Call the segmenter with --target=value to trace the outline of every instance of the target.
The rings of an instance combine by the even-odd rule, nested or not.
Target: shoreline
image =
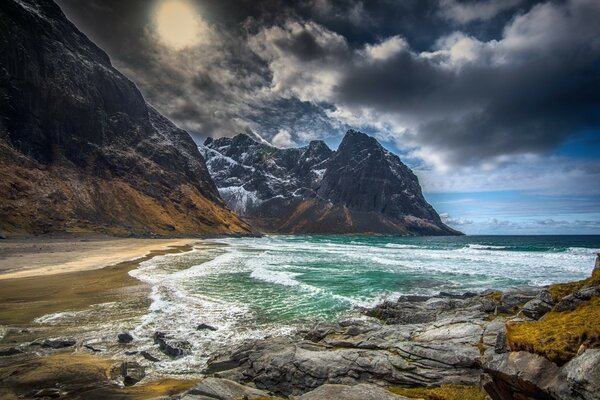
[[[174,394],[190,388],[198,380],[165,378],[153,379],[131,387],[123,387],[116,384],[114,375],[120,364],[129,358],[108,349],[98,352],[89,347],[89,338],[98,328],[93,321],[85,320],[80,326],[61,323],[57,325],[36,322],[36,318],[54,314],[86,312],[113,303],[121,306],[113,309],[109,307],[100,317],[116,330],[114,342],[117,347],[116,335],[119,326],[132,324],[146,313],[151,302],[149,285],[128,274],[141,263],[157,256],[190,251],[203,242],[200,238],[178,239],[126,239],[98,236],[23,238],[0,242],[0,262],[2,266],[23,260],[36,260],[36,267],[0,273],[0,325],[4,329],[0,334],[0,346],[2,350],[18,348],[21,353],[0,357],[0,397],[15,398],[22,395],[33,397],[30,389],[54,386],[59,383],[73,393],[84,392],[92,398],[103,398],[114,395],[123,398],[141,399]],[[59,350],[31,347],[33,343],[39,343],[50,338],[76,338],[77,344]],[[36,250],[28,257],[19,257],[18,251],[28,251],[33,245]],[[70,260],[68,269],[54,267],[61,260]],[[92,261],[80,261],[91,253]]]
[[[91,235],[91,236],[57,237],[32,237],[0,240],[0,280],[27,278],[100,269],[126,262],[132,262],[145,257],[153,252],[166,250],[172,247],[192,245],[201,241],[199,238],[155,239],[121,238]]]
[[[294,354],[302,370],[315,367],[316,376],[324,375],[322,384],[337,382],[339,378],[327,372],[334,368],[329,357],[334,357],[339,368],[347,368],[347,378],[338,381],[345,384],[361,382],[356,376],[367,376],[383,367],[383,382],[388,389],[401,391],[403,385],[414,385],[422,379],[430,385],[430,370],[442,376],[441,384],[462,384],[462,389],[478,392],[477,384],[482,366],[489,360],[510,354],[510,349],[498,348],[498,338],[507,331],[501,328],[515,317],[513,306],[536,300],[547,286],[523,288],[513,291],[455,295],[441,293],[436,296],[407,296],[402,299],[380,303],[363,312],[376,320],[337,319],[330,323],[321,323],[297,334],[251,340],[245,351],[254,352],[259,361],[256,368],[233,350],[230,343],[223,343],[223,354],[215,353],[205,370],[199,371],[204,378],[148,373],[145,379],[133,386],[121,386],[123,365],[145,365],[141,350],[149,350],[151,355],[161,355],[155,340],[151,350],[116,342],[117,334],[135,326],[151,305],[150,286],[128,274],[142,262],[164,254],[187,252],[199,246],[212,246],[200,238],[180,239],[189,242],[169,246],[156,239],[141,239],[139,250],[149,243],[159,243],[160,249],[151,250],[141,257],[108,266],[60,273],[48,273],[44,268],[27,270],[38,274],[20,278],[0,279],[0,324],[7,328],[0,336],[0,349],[19,348],[23,353],[0,357],[0,396],[32,395],[31,388],[46,389],[59,382],[72,393],[90,398],[107,398],[144,399],[184,392],[197,384],[256,385],[270,395],[297,395],[312,389],[314,384],[304,380],[299,371],[290,370],[288,375],[301,377],[289,383],[283,375],[262,376],[260,365],[280,364],[280,354]],[[80,326],[64,321],[57,325],[45,321],[34,322],[37,317],[80,310],[90,311],[91,307],[112,303],[119,304],[120,308],[109,307],[93,318],[105,318],[109,325]],[[63,349],[32,347],[32,343],[58,337],[78,339],[76,344]],[[406,368],[417,368],[415,381],[398,379],[396,369],[403,370],[406,361]],[[69,255],[86,253],[80,248],[56,255],[39,250],[35,256],[49,255],[51,260]],[[104,248],[115,241],[140,239],[94,238],[92,243]],[[359,368],[344,361],[358,356],[371,360]],[[53,242],[69,246],[69,240],[90,240],[80,238],[54,238]],[[269,387],[271,380],[283,386]],[[166,338],[167,345],[179,345]],[[210,376],[216,371],[220,380]],[[572,289],[567,283],[558,285]],[[390,366],[386,360],[395,360]]]

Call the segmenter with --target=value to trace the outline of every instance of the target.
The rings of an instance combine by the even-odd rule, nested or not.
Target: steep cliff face
[[[208,139],[201,149],[220,192],[227,204],[260,229],[268,232],[291,233],[368,233],[418,235],[454,235],[460,233],[443,224],[435,210],[424,199],[417,177],[399,158],[382,147],[375,139],[357,131],[349,130],[345,136],[337,151],[331,151],[323,141],[315,141],[300,149],[280,149],[258,142],[243,134],[238,135],[233,138]]]
[[[0,5],[0,230],[38,233],[56,231],[98,231],[110,233],[163,234],[243,233],[249,232],[249,226],[226,208],[191,137],[148,105],[134,84],[111,66],[108,56],[68,21],[58,6],[49,0],[4,0]]]

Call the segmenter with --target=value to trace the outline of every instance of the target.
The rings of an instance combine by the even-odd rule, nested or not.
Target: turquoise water
[[[196,349],[195,354],[208,354],[216,343],[241,341],[247,338],[288,332],[319,320],[330,320],[358,314],[356,306],[371,306],[385,299],[393,299],[402,294],[434,294],[442,291],[459,293],[489,289],[502,289],[519,285],[542,285],[585,278],[591,274],[596,254],[600,249],[600,236],[481,236],[447,237],[270,236],[261,238],[236,238],[211,240],[212,246],[202,247],[187,253],[158,257],[144,263],[131,274],[153,285],[153,303],[150,311],[136,330],[139,337],[149,337],[155,329],[190,340]],[[196,332],[195,327],[200,321],[219,327],[217,332]],[[202,357],[180,362],[188,368],[196,368]]]

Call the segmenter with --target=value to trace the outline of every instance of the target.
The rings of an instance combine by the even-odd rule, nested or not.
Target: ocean
[[[152,306],[132,333],[141,339],[140,346],[148,346],[153,332],[160,331],[178,339],[190,341],[193,356],[157,363],[154,367],[157,373],[198,373],[209,356],[224,348],[252,338],[291,333],[297,329],[309,327],[318,322],[361,317],[359,310],[387,299],[393,300],[404,294],[432,295],[441,292],[463,293],[495,289],[500,290],[519,285],[541,285],[582,279],[590,276],[596,255],[600,248],[600,236],[474,236],[450,237],[327,236],[268,236],[260,238],[214,239],[190,252],[160,256],[144,262],[129,274],[152,285]],[[195,330],[200,322],[216,327],[217,331]]]

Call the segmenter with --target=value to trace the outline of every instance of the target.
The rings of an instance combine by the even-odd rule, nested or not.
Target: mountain
[[[266,232],[289,233],[362,233],[414,235],[456,235],[461,233],[443,224],[438,214],[424,198],[417,178],[399,158],[381,146],[374,138],[350,129],[344,137],[337,151],[333,151],[322,141],[313,141],[301,148],[281,149],[254,140],[246,134],[240,134],[232,138],[207,139],[200,149],[221,195],[228,205],[257,228]]]
[[[0,4],[0,231],[35,233],[62,231],[172,235],[211,233],[249,233],[250,227],[227,208],[210,177],[204,161],[191,137],[146,103],[136,86],[112,66],[108,56],[75,27],[52,1],[32,0],[3,0]]]

